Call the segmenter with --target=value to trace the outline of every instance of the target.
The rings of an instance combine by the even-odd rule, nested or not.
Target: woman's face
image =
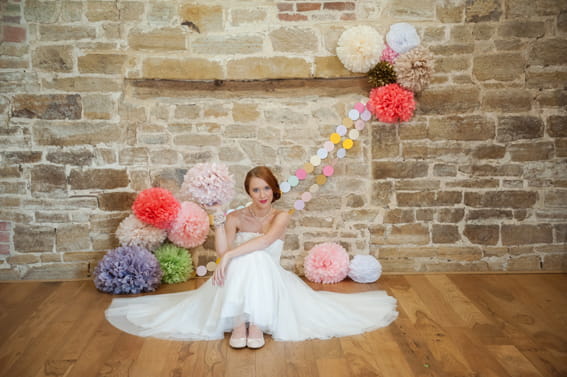
[[[260,208],[264,208],[270,206],[272,202],[273,198],[273,192],[271,188],[266,181],[260,178],[256,177],[251,177],[249,184],[249,195],[256,206]]]

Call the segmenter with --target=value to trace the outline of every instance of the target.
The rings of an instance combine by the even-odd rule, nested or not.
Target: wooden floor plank
[[[513,345],[496,345],[494,346],[488,346],[488,350],[497,358],[500,363],[507,371],[510,376],[535,377],[544,377],[524,355]]]

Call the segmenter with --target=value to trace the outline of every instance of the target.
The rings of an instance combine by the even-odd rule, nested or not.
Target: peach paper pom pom
[[[204,243],[209,233],[209,218],[207,213],[197,204],[193,202],[187,201],[181,203],[181,209],[175,220],[172,224],[167,236],[171,242],[178,246],[186,248],[191,248],[196,247]]]
[[[336,243],[323,243],[315,246],[310,250],[304,261],[304,266],[305,276],[312,282],[329,284],[330,283],[336,283],[341,281],[347,276],[349,269],[349,256],[345,249],[340,245]]]

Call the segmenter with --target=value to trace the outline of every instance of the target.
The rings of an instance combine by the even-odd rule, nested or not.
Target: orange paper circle
[[[327,179],[328,178],[323,175],[317,175],[316,178],[316,182],[318,185],[322,185],[326,183]]]

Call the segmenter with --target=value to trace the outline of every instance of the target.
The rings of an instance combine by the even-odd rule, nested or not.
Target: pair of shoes
[[[260,338],[248,338],[246,343],[248,348],[257,349],[258,349],[264,346],[265,342],[263,336]]]
[[[246,337],[242,338],[237,338],[231,337],[229,341],[230,346],[233,348],[238,349],[246,347],[247,343],[247,339]]]

